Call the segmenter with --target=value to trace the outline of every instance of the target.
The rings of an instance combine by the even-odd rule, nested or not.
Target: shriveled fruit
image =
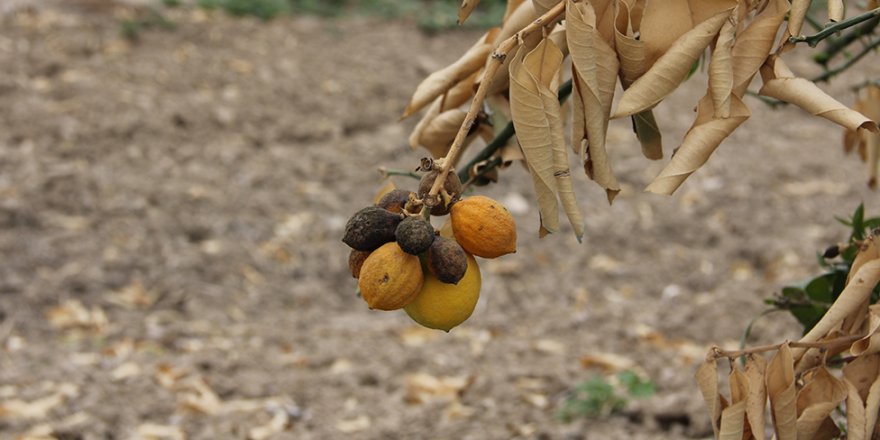
[[[371,253],[370,251],[364,251],[352,250],[350,253],[348,262],[350,271],[354,278],[359,278],[360,271],[363,264],[366,259]]]
[[[468,266],[465,274],[458,284],[451,284],[443,283],[430,273],[426,274],[423,286],[417,296],[404,308],[408,315],[416,322],[426,327],[448,331],[468,319],[473,312],[478,301],[481,285],[481,274],[475,258],[467,254]]]
[[[354,214],[347,223],[344,236],[342,241],[353,249],[363,251],[371,251],[395,239],[395,230],[402,219],[402,215],[380,208],[371,206],[363,209]]]
[[[460,195],[462,190],[462,185],[458,176],[454,171],[450,171],[447,176],[442,189],[449,195],[449,200],[443,200],[442,195],[440,198],[440,203],[432,208],[431,215],[438,216],[446,215],[449,212],[447,202],[457,199]],[[425,199],[439,174],[439,170],[434,170],[424,175],[420,183],[418,194],[420,198]]]
[[[371,309],[388,310],[400,309],[412,301],[419,292],[423,284],[424,277],[418,256],[405,253],[396,243],[386,243],[371,253],[364,262],[360,271],[359,286],[362,296]]]
[[[506,208],[498,202],[488,197],[482,196],[472,196],[459,201],[453,205],[450,212],[453,234],[460,245],[469,253],[486,258],[495,258],[516,251],[516,227],[514,219]]]
[[[427,253],[427,265],[429,272],[440,281],[449,284],[458,284],[465,274],[468,267],[468,260],[467,255],[461,246],[453,239],[445,238],[441,236],[436,238]]]
[[[401,189],[394,189],[384,195],[377,204],[377,206],[395,213],[402,213],[406,204],[410,197],[410,195],[415,193],[410,191]]]
[[[428,250],[435,238],[434,230],[430,223],[421,217],[414,216],[407,218],[400,222],[396,229],[395,236],[398,243],[402,250],[410,254],[417,255]]]

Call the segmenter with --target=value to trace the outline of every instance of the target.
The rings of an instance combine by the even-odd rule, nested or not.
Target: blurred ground
[[[710,343],[735,344],[748,320],[763,309],[762,300],[783,284],[816,272],[815,251],[846,237],[832,216],[848,214],[864,199],[870,214],[880,209],[856,158],[841,155],[839,128],[789,107],[774,111],[750,99],[754,115],[673,198],[646,195],[640,190],[663,166],[643,159],[626,122],[611,124],[612,157],[625,189],[610,208],[600,188],[580,178],[579,190],[587,213],[587,242],[579,246],[568,231],[538,241],[530,178],[519,166],[506,171],[501,184],[484,189],[515,212],[521,239],[517,254],[483,264],[483,299],[471,321],[447,334],[420,330],[402,313],[370,312],[355,295],[340,238],[347,216],[368,203],[380,185],[377,166],[412,168],[422,153],[409,151],[405,137],[413,123],[395,121],[421,77],[456,57],[478,34],[465,32],[428,37],[411,25],[350,18],[334,22],[296,16],[263,23],[184,9],[170,12],[176,30],[147,29],[135,43],[120,37],[119,17],[99,8],[49,9],[5,15],[0,27],[0,438],[48,434],[65,439],[186,438],[523,439],[702,438],[712,435],[691,375]],[[570,386],[601,372],[595,362],[610,359],[607,368],[631,367],[658,383],[657,395],[631,405],[625,414],[564,424],[554,417]],[[657,110],[669,154],[687,127],[706,78],[696,77]],[[794,322],[779,313],[757,322],[751,344],[798,336]],[[865,77],[857,70],[831,87],[846,100],[846,83]]]

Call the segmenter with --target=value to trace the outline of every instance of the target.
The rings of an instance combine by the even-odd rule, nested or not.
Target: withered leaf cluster
[[[733,439],[765,439],[765,425],[772,425],[777,439],[816,440],[837,438],[842,434],[834,418],[846,419],[846,439],[871,439],[880,437],[880,425],[877,420],[880,413],[880,305],[870,305],[871,293],[880,280],[880,237],[874,235],[863,242],[853,265],[844,290],[819,322],[797,342],[785,342],[770,348],[775,352],[769,362],[756,351],[745,354],[745,367],[741,368],[734,358],[742,352],[720,353],[715,347],[695,375],[710,414],[716,438]],[[731,356],[727,393],[722,393],[718,378],[719,357]],[[834,366],[842,366],[841,370],[829,368],[830,360],[839,355]],[[835,409],[845,403],[844,415],[835,414]]]
[[[504,120],[512,118],[517,139],[494,153],[503,165],[522,160],[532,175],[541,217],[541,234],[557,231],[560,210],[566,215],[579,239],[583,233],[583,216],[573,188],[565,130],[571,128],[571,153],[577,156],[587,176],[605,189],[610,203],[621,189],[608,156],[607,132],[609,119],[630,118],[645,157],[656,161],[664,157],[661,132],[652,110],[687,79],[701,58],[708,60],[708,81],[706,93],[696,104],[695,120],[663,169],[645,188],[650,192],[671,195],[690,175],[703,166],[722,141],[747,120],[751,112],[742,99],[755,75],[764,82],[758,93],[793,104],[848,129],[847,146],[867,144],[859,148],[876,170],[876,138],[866,133],[878,131],[876,117],[863,107],[853,110],[828,95],[809,80],[796,76],[780,57],[795,46],[788,37],[799,36],[810,1],[756,0],[509,0],[502,24],[486,32],[455,62],[429,75],[417,88],[402,117],[426,110],[410,136],[411,147],[424,146],[435,158],[459,159],[459,150],[480,137],[488,143],[495,135],[494,129],[479,118],[484,102]],[[557,88],[569,77],[573,84],[571,112],[567,112],[557,99]],[[458,19],[463,22],[479,2],[463,0]],[[828,2],[831,18],[842,19],[842,2]],[[618,82],[624,92],[614,104]]]

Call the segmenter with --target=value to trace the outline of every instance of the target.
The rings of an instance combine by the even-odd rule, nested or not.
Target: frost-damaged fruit
[[[443,283],[452,284],[458,284],[465,274],[468,267],[468,260],[467,255],[461,246],[454,240],[440,236],[436,238],[428,250],[426,259],[427,267],[431,274]]]
[[[366,259],[371,253],[370,251],[364,251],[352,250],[349,256],[348,264],[351,273],[354,278],[359,278],[360,271],[363,264]]]
[[[478,301],[481,287],[481,274],[475,258],[471,255],[467,255],[468,264],[466,273],[457,285],[444,283],[428,272],[425,276],[424,285],[414,300],[404,308],[407,314],[416,322],[428,328],[443,330],[447,332],[469,318],[473,312]]]
[[[423,284],[424,278],[419,258],[414,255],[407,254],[395,243],[386,243],[371,253],[364,262],[360,271],[359,286],[362,296],[371,309],[388,310],[400,309],[412,301],[419,292]]]
[[[460,196],[462,189],[462,185],[460,180],[455,172],[450,171],[447,176],[444,182],[443,188],[450,197],[450,201],[456,199]],[[439,170],[434,170],[424,175],[419,185],[418,196],[423,199],[427,196],[439,173]],[[441,198],[440,203],[432,208],[431,215],[438,216],[446,215],[449,211],[448,207]]]
[[[380,208],[371,206],[363,209],[354,214],[347,223],[344,236],[342,241],[353,249],[361,251],[371,251],[395,239],[395,230],[402,219],[402,215]]]
[[[407,218],[400,222],[395,233],[396,240],[403,251],[413,255],[417,255],[429,249],[435,238],[433,226],[419,215]]]
[[[402,213],[407,202],[408,202],[410,195],[415,193],[410,191],[401,189],[394,189],[383,196],[376,205],[379,207],[395,213]]]
[[[452,228],[454,236],[463,249],[469,253],[485,258],[495,258],[516,251],[516,227],[514,219],[506,208],[498,202],[488,197],[482,196],[472,196],[453,204],[450,211]]]

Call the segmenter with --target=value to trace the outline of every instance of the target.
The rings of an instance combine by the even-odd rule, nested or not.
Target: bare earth
[[[122,39],[114,11],[86,8],[13,13],[0,19],[0,439],[42,434],[65,439],[173,438],[384,439],[647,439],[704,438],[712,434],[691,374],[711,343],[734,346],[749,319],[765,308],[761,301],[782,285],[816,272],[815,251],[846,237],[832,216],[846,216],[863,199],[870,214],[880,212],[877,195],[866,189],[862,164],[840,152],[841,129],[790,107],[775,111],[748,97],[754,115],[671,199],[640,191],[664,164],[644,160],[626,121],[611,126],[612,160],[625,189],[611,207],[600,188],[579,175],[578,191],[587,214],[587,240],[579,245],[568,230],[539,241],[530,178],[519,165],[504,172],[501,183],[481,190],[505,203],[515,214],[521,237],[517,254],[482,263],[483,298],[473,318],[448,334],[418,329],[403,313],[370,312],[355,294],[340,237],[347,217],[370,202],[381,183],[376,167],[413,168],[424,153],[409,151],[405,138],[414,121],[395,122],[416,84],[427,73],[454,59],[479,34],[459,31],[431,38],[409,24],[354,18],[332,21],[297,16],[264,23],[183,9],[170,12],[176,30],[145,30],[136,44]],[[650,377],[659,386],[656,396],[632,403],[623,414],[564,423],[554,417],[570,388],[585,378],[627,367]],[[706,79],[699,74],[657,110],[669,155],[690,123]],[[798,337],[798,327],[782,313],[758,321],[750,345]],[[845,102],[853,100],[845,85],[879,73],[877,65],[852,72],[830,87]],[[810,64],[794,61],[795,67],[809,75]]]

